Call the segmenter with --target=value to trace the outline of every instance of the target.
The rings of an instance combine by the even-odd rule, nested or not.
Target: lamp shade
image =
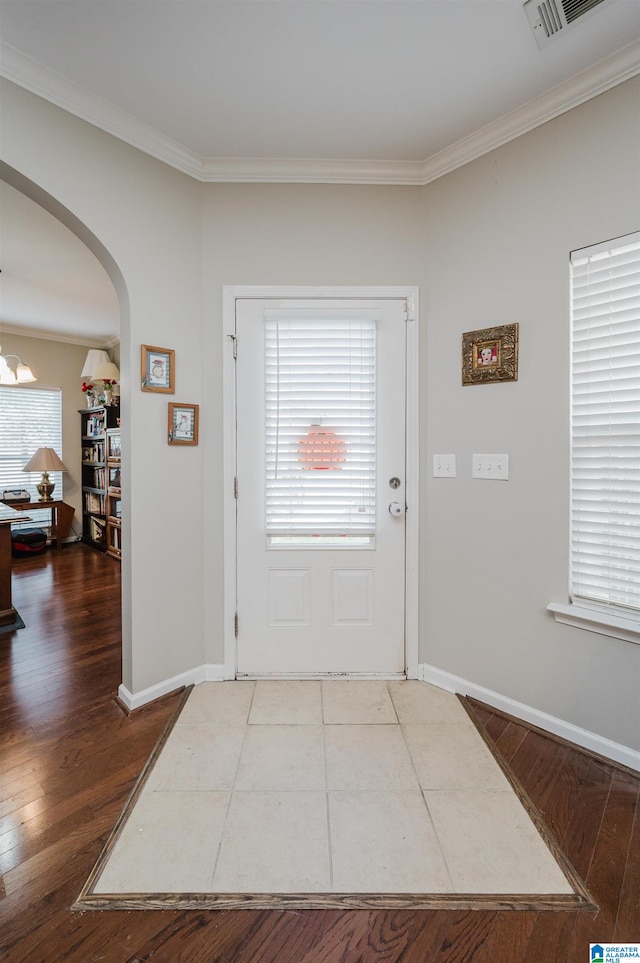
[[[35,453],[23,469],[24,472],[33,471],[45,472],[54,471],[66,471],[68,470],[53,448],[47,447],[40,447]]]
[[[98,381],[107,379],[107,380],[119,382],[120,380],[120,373],[118,368],[111,360],[100,364],[91,376],[93,381],[94,380]]]
[[[110,363],[109,356],[105,350],[95,349],[89,349],[80,377],[92,380],[96,377],[95,373],[101,364]]]
[[[29,383],[37,380],[28,365],[24,364],[18,355],[8,354],[4,357],[0,352],[0,385],[11,385]],[[8,363],[8,357],[13,359],[18,363],[12,368]]]
[[[0,384],[4,385],[15,384],[18,382],[15,374],[9,366],[4,357],[0,353]]]
[[[29,366],[20,361],[16,368],[16,374],[18,384],[27,383],[31,383],[37,380]]]

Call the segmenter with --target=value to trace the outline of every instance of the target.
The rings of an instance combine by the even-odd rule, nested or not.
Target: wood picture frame
[[[518,380],[518,356],[519,324],[515,323],[506,325],[476,330],[462,334],[462,386]]]
[[[175,403],[168,403],[168,445],[197,445],[199,429],[199,405],[195,404]]]
[[[141,390],[149,392],[175,393],[175,350],[152,346],[142,344],[141,349]]]

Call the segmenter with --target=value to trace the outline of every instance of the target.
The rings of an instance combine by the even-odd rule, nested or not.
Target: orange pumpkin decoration
[[[346,460],[347,447],[343,439],[330,429],[313,424],[309,429],[307,435],[300,440],[298,446],[299,461],[303,470],[340,470],[342,462]]]

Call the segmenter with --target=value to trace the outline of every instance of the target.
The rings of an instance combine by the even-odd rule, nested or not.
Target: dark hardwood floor
[[[476,717],[515,772],[597,902],[599,911],[211,911],[110,911],[77,913],[69,911],[97,858],[136,779],[177,703],[176,696],[126,717],[113,699],[120,680],[119,563],[79,545],[15,563],[14,601],[27,627],[0,637],[1,794],[0,805],[0,959],[15,963],[143,963],[433,963],[537,963],[541,960],[589,963],[589,942],[640,941],[640,778],[475,704]]]

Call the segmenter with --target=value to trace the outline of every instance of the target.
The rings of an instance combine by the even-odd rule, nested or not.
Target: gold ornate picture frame
[[[175,393],[175,350],[151,346],[142,344],[141,349],[141,390],[149,392]]]
[[[462,385],[473,385],[507,381],[516,381],[518,377],[518,346],[519,324],[515,323],[507,325],[476,330],[462,334]]]
[[[197,445],[199,428],[199,408],[198,404],[168,403],[168,445]]]

